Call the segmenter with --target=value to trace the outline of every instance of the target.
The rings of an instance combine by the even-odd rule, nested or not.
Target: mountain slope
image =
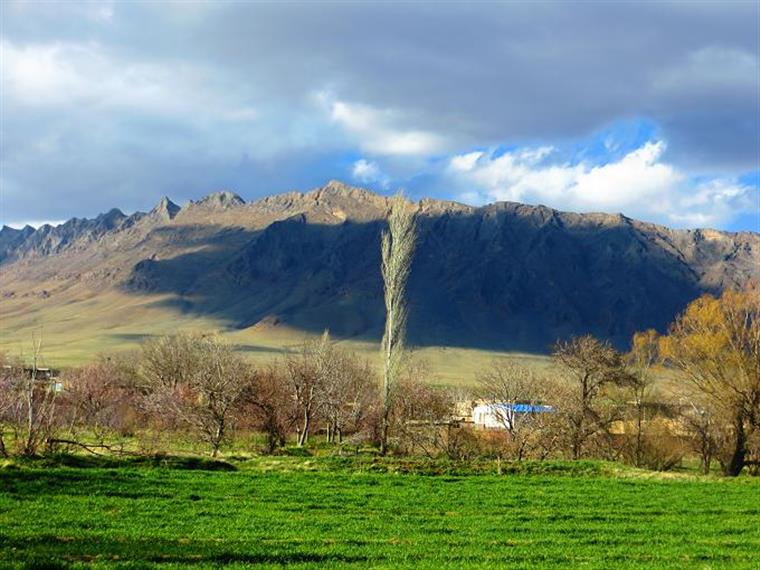
[[[0,316],[4,323],[3,344],[43,323],[50,330],[62,330],[65,323],[85,334],[92,319],[100,323],[91,335],[112,335],[116,344],[126,326],[135,338],[173,324],[207,324],[231,330],[303,331],[316,333],[328,327],[336,336],[376,342],[383,326],[382,285],[379,270],[379,239],[388,207],[387,198],[333,181],[313,192],[282,194],[247,204],[232,192],[219,192],[180,208],[165,197],[150,213],[127,216],[115,209],[92,220],[73,219],[55,228],[0,230]],[[424,200],[419,203],[419,239],[409,285],[409,337],[411,344],[545,352],[558,337],[591,332],[624,347],[633,331],[651,327],[663,329],[687,303],[702,293],[738,287],[760,277],[760,235],[751,232],[731,233],[708,230],[673,230],[616,215],[563,213],[541,206],[499,203],[477,208],[451,202]]]

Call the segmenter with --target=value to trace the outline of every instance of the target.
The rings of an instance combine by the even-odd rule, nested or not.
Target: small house
[[[509,430],[513,429],[520,417],[527,415],[549,413],[555,412],[552,406],[527,403],[484,403],[474,407],[472,411],[472,421],[476,426],[488,429],[505,429]]]

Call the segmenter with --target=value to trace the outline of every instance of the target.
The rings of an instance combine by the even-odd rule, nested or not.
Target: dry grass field
[[[0,300],[0,349],[10,356],[28,356],[33,335],[42,335],[44,363],[53,367],[67,367],[85,363],[100,354],[135,350],[144,339],[181,330],[218,331],[254,362],[263,363],[296,349],[309,337],[307,333],[291,328],[264,323],[244,329],[230,329],[223,321],[187,313],[168,307],[171,295],[128,295],[114,289],[98,292],[82,287],[69,287],[47,298],[33,296]],[[506,353],[454,347],[433,346],[414,349],[416,357],[425,362],[432,383],[452,385],[470,385],[475,382],[478,373],[495,358],[513,358],[529,366],[544,369],[551,364],[547,356],[518,353]],[[379,365],[379,344],[364,340],[336,339],[343,345]]]

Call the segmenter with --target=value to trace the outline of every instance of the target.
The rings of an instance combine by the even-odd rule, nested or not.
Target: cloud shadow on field
[[[312,564],[326,565],[345,563],[368,563],[369,557],[339,553],[321,553],[300,551],[298,546],[281,546],[278,550],[268,546],[260,546],[267,552],[242,552],[234,550],[236,541],[227,541],[233,544],[210,540],[204,541],[195,539],[187,542],[152,537],[143,539],[111,539],[100,536],[90,536],[78,538],[42,535],[31,538],[12,537],[0,535],[0,544],[16,553],[16,562],[24,562],[26,568],[71,568],[73,563],[91,561],[96,558],[103,561],[122,561],[127,560],[131,563],[166,564],[179,565],[183,567],[233,564],[270,565]]]

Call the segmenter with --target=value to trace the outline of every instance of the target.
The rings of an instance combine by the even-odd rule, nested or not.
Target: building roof
[[[498,411],[518,413],[543,413],[554,412],[554,408],[551,406],[534,404],[516,403],[492,403],[490,404],[483,404],[475,407],[475,409],[481,408],[486,408],[490,411]]]

